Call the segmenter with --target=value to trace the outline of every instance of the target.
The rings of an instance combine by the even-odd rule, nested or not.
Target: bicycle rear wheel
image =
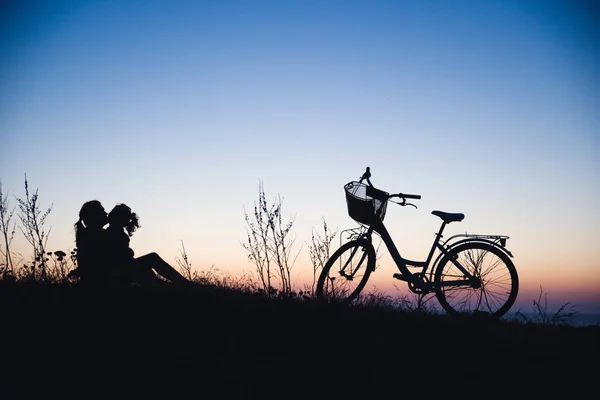
[[[318,300],[328,302],[336,302],[349,303],[356,299],[366,284],[371,273],[375,269],[376,256],[374,247],[368,240],[358,239],[349,242],[340,247],[329,259],[324,266],[318,279],[316,292]]]
[[[517,296],[519,283],[516,268],[507,254],[497,247],[490,244],[478,242],[471,242],[462,244],[451,250],[451,255],[472,275],[479,281],[476,285],[470,284],[462,271],[446,256],[440,262],[436,270],[434,281],[436,289],[436,296],[440,304],[446,312],[453,315],[464,314],[487,314],[493,317],[498,318],[505,314],[513,305]]]

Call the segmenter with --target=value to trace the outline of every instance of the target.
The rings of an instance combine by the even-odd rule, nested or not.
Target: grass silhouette
[[[428,312],[407,312],[371,303],[358,306],[321,305],[304,297],[266,297],[246,288],[205,282],[188,288],[178,288],[168,284],[151,287],[87,289],[76,284],[0,281],[2,363],[0,368],[0,394],[2,398],[45,396],[109,396],[114,397],[151,396],[222,398],[343,398],[357,397],[380,398],[386,394],[460,398],[536,398],[583,394],[595,387],[596,369],[588,365],[589,360],[597,360],[600,327],[580,327],[522,324],[511,321],[493,321],[455,318]]]

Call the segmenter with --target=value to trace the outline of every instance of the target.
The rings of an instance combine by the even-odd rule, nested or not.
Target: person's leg
[[[152,268],[151,264],[148,263],[148,260],[141,259],[133,259],[131,263],[131,282],[143,285],[151,285],[157,283],[159,279]]]
[[[141,271],[151,271],[152,268],[161,276],[169,280],[174,283],[188,283],[189,281],[175,269],[161,258],[157,253],[150,253],[139,257],[134,260],[135,265]]]

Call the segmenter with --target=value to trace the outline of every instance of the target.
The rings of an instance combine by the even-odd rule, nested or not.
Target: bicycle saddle
[[[432,211],[432,214],[437,216],[441,218],[445,223],[455,222],[459,222],[463,220],[465,216],[461,213],[450,213],[434,210],[436,211]]]

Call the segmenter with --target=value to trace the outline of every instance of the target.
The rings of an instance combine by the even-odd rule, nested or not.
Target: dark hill
[[[414,398],[515,399],[574,397],[597,389],[600,328],[524,325],[515,323],[466,320],[443,316],[393,312],[389,310],[323,306],[308,301],[269,299],[230,290],[199,286],[183,290],[168,286],[150,289],[119,289],[90,291],[78,286],[12,284],[0,286],[1,327],[0,398],[68,397],[155,398],[303,398]]]

